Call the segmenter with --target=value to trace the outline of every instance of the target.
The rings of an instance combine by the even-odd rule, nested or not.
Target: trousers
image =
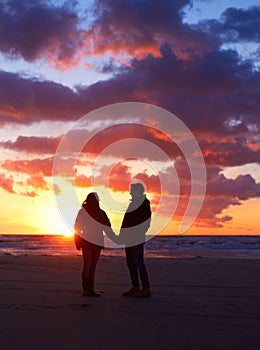
[[[144,261],[144,244],[139,244],[139,245],[128,247],[125,248],[126,259],[128,268],[129,270],[131,281],[133,286],[139,287],[139,276],[143,287],[147,288],[151,288],[150,287],[149,279],[146,267]]]
[[[82,286],[84,291],[94,291],[94,285],[96,266],[100,256],[101,248],[97,246],[92,246],[94,247],[86,247],[82,248],[83,260],[82,281]]]

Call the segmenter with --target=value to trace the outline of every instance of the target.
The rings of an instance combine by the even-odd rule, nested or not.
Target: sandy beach
[[[129,287],[129,279],[124,257],[101,256],[96,273],[96,290],[102,294],[102,298],[87,298],[81,296],[80,278],[82,262],[81,257],[68,258],[45,256],[0,256],[1,293],[0,306],[1,312],[0,321],[1,349],[125,349],[243,349],[258,350],[260,346],[260,260],[232,259],[172,259],[150,258],[146,259],[151,281],[152,297],[147,299],[123,298],[120,294]]]

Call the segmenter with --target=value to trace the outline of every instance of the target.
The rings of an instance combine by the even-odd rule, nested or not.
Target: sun
[[[70,231],[68,232],[64,232],[63,235],[65,237],[73,237],[74,233],[75,232]]]

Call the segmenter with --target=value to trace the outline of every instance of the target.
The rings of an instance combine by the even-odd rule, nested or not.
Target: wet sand
[[[144,299],[121,297],[122,292],[129,288],[129,277],[124,257],[101,256],[96,273],[96,291],[102,294],[101,298],[89,298],[81,296],[81,283],[80,279],[82,263],[81,257],[68,258],[41,256],[0,256],[0,333],[1,349],[85,349],[148,349],[229,349],[260,350],[260,260],[232,259],[208,259],[204,258],[182,259],[146,258],[151,283],[152,297]]]

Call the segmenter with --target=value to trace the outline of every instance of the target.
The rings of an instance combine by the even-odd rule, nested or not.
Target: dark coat
[[[75,233],[74,236],[75,242],[77,249],[84,248],[90,248],[94,246],[99,246],[102,250],[104,247],[104,240],[103,231],[111,231],[111,225],[109,220],[105,212],[99,208],[90,215],[83,206],[79,211],[76,218],[74,226]]]
[[[149,228],[150,227],[151,217],[150,201],[145,196],[141,196],[143,197],[133,198],[129,205],[127,210],[124,216],[120,232],[120,237],[121,241],[127,245],[136,245],[145,242],[145,235]]]

